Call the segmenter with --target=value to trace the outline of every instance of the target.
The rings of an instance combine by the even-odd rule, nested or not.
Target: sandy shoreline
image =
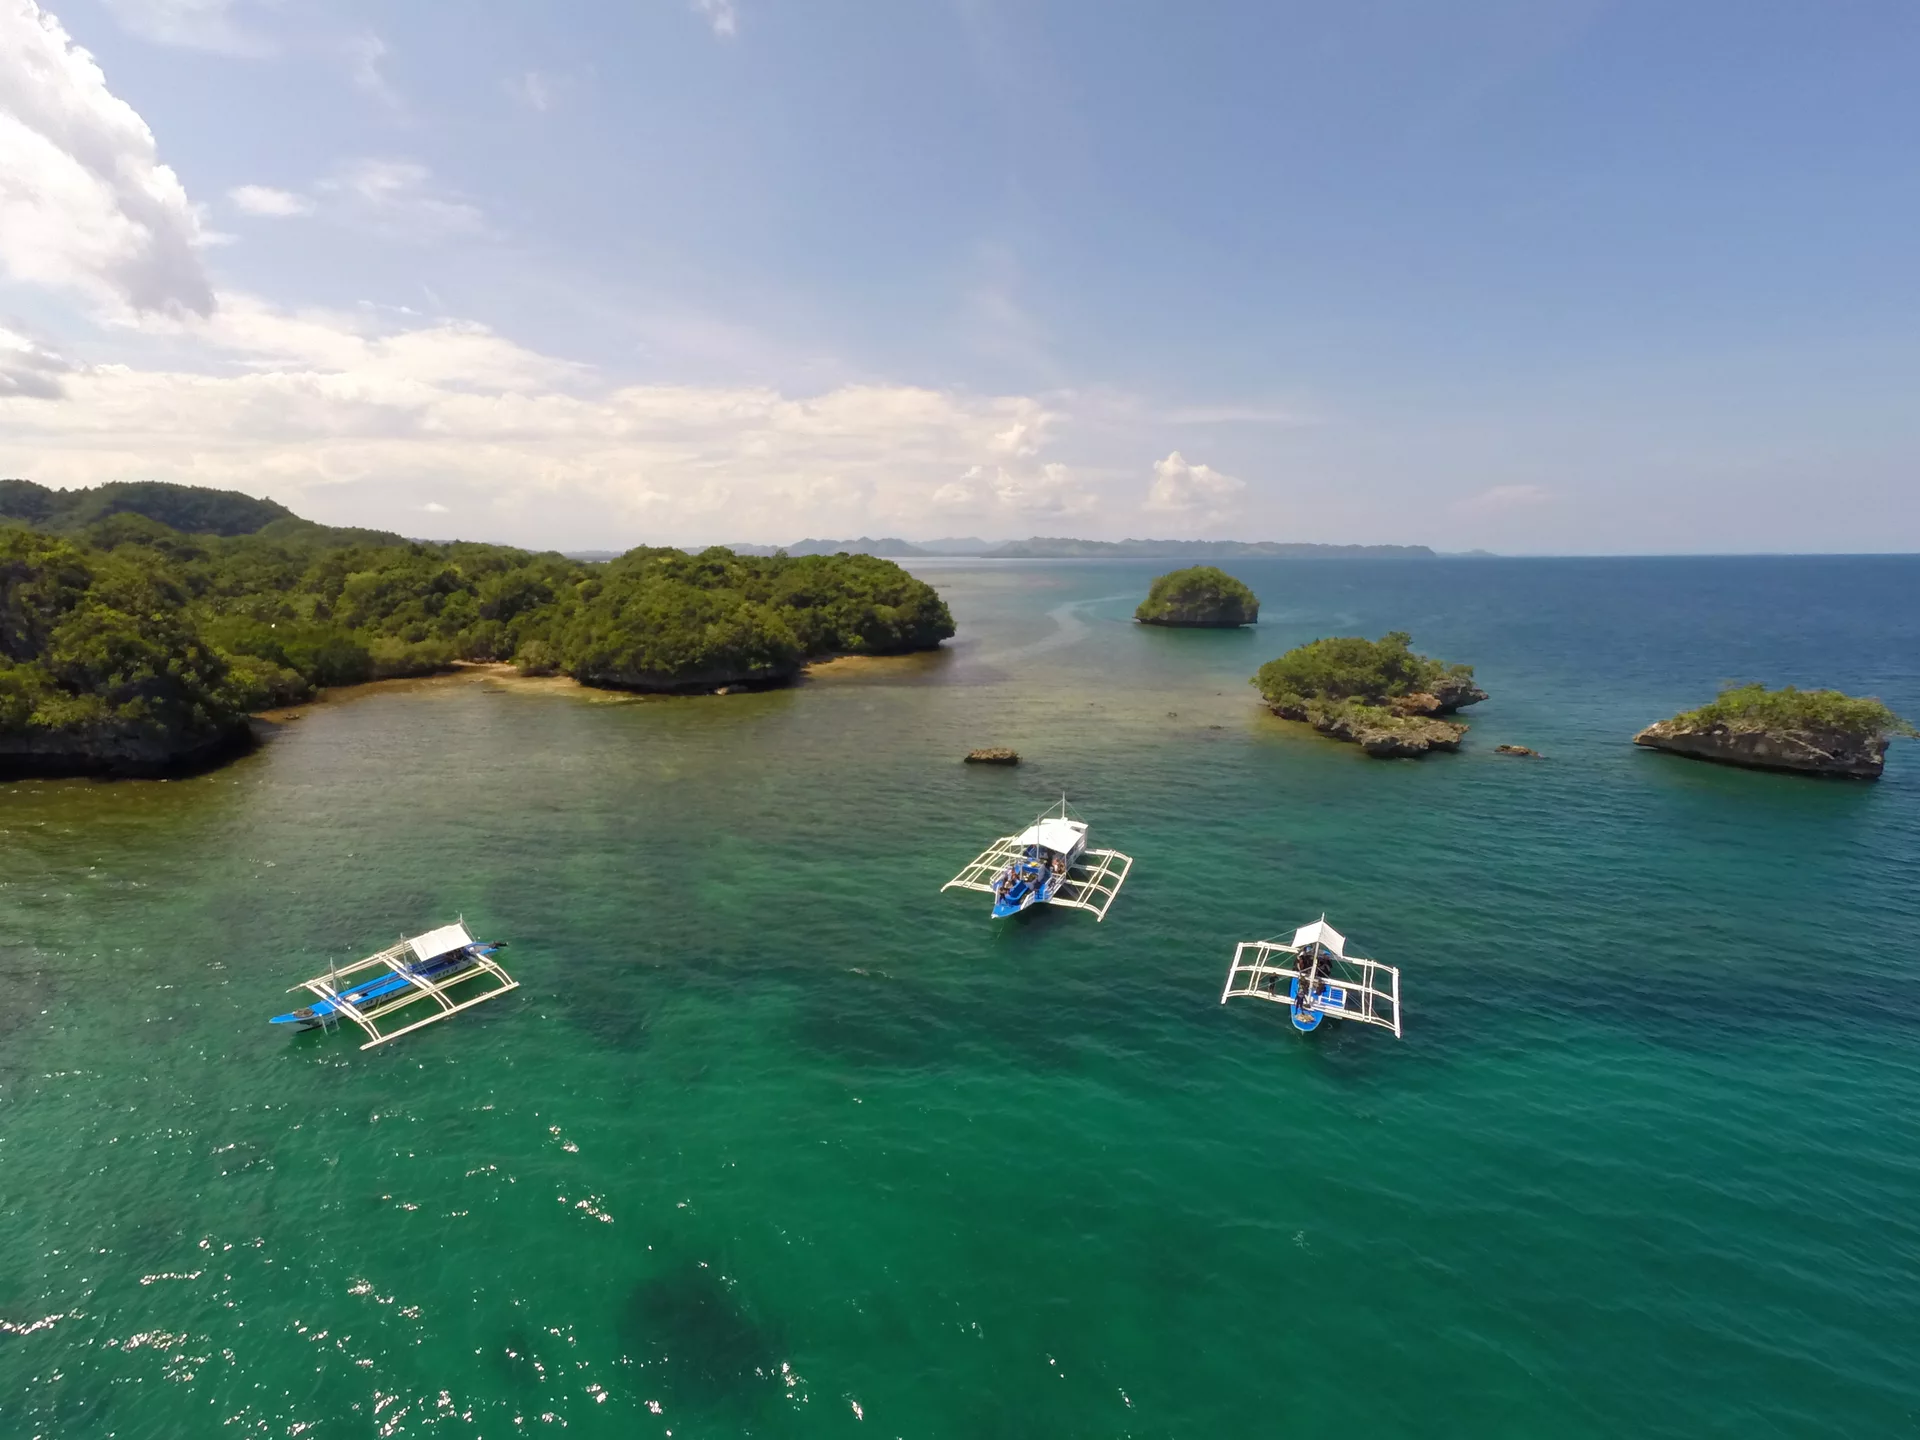
[[[346,703],[379,694],[488,682],[522,693],[569,694],[604,704],[712,697],[653,694],[587,686],[566,675],[531,676],[520,673],[512,664],[503,662],[455,662],[454,668],[433,675],[384,679],[320,689],[310,701],[256,713],[252,718],[276,725],[299,719],[304,712],[316,705]],[[878,669],[897,668],[904,662],[922,660],[937,652],[918,652],[906,655],[887,656],[843,655],[812,662],[803,668],[798,681],[814,679],[839,680],[857,678]],[[742,688],[731,693],[751,693]]]

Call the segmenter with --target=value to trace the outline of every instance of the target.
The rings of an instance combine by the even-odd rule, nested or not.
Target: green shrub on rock
[[[1375,642],[1359,637],[1323,638],[1301,646],[1264,665],[1252,680],[1269,707],[1281,717],[1310,723],[1317,731],[1361,745],[1369,754],[1380,756],[1418,755],[1434,748],[1455,749],[1468,727],[1461,723],[1440,718],[1488,697],[1474,684],[1472,666],[1444,664],[1411,651],[1411,636],[1405,632],[1391,632]]]
[[[1196,566],[1165,573],[1153,582],[1146,599],[1137,609],[1134,616],[1139,623],[1184,628],[1232,628],[1257,622],[1260,601],[1244,583],[1214,566]]]

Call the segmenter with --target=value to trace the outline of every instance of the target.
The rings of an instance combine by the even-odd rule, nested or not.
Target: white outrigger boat
[[[1088,910],[1101,921],[1130,871],[1133,859],[1116,851],[1087,849],[1088,824],[1072,813],[1063,796],[1058,806],[1043,813],[1020,834],[999,838],[941,889],[968,888],[993,895],[992,916],[1003,919],[1041,903]]]
[[[1305,1034],[1317,1029],[1324,1017],[1382,1026],[1401,1037],[1399,969],[1346,951],[1346,938],[1327,923],[1324,918],[1296,930],[1290,942],[1267,940],[1240,942],[1236,950],[1220,1003],[1243,996],[1289,1005],[1293,1026]]]
[[[315,1003],[271,1018],[270,1023],[292,1025],[301,1030],[334,1028],[345,1017],[372,1037],[360,1048],[369,1049],[519,987],[517,982],[490,958],[505,942],[476,942],[461,921],[415,936],[377,954],[291,987],[312,993]],[[407,1024],[388,1028],[396,1014],[419,1001],[432,1001],[434,1011]],[[487,980],[484,990],[473,991],[471,982]]]

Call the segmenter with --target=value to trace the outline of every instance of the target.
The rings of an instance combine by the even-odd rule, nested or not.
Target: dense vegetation
[[[27,751],[57,750],[60,738],[86,736],[96,750],[136,761],[146,754],[186,755],[218,743],[241,717],[244,702],[226,661],[202,638],[188,615],[188,591],[171,571],[16,528],[0,529],[0,741],[16,738]]]
[[[889,561],[866,555],[743,557],[718,547],[693,555],[671,549],[637,549],[615,560],[578,588],[577,600],[554,608],[535,658],[590,682],[646,689],[695,688],[741,680],[754,681],[787,678],[808,658],[833,653],[883,654],[930,648],[954,632],[951,617],[933,590]]]
[[[293,512],[278,503],[230,491],[157,482],[113,482],[96,487],[61,491],[20,479],[0,479],[0,522],[13,521],[56,533],[74,533],[118,513],[140,514],[183,532],[230,536],[256,533],[275,521],[293,519]]]
[[[1252,681],[1270,704],[1283,699],[1333,701],[1354,700],[1376,705],[1420,693],[1446,697],[1472,689],[1473,667],[1464,665],[1447,665],[1411,651],[1411,636],[1406,632],[1391,632],[1375,642],[1359,637],[1324,638],[1305,644],[1264,665]]]
[[[1721,725],[1733,730],[1762,730],[1772,732],[1818,732],[1877,739],[1917,734],[1913,726],[1876,698],[1854,698],[1836,690],[1800,690],[1790,685],[1774,692],[1759,684],[1725,687],[1713,703],[1674,717],[1675,726],[1708,728]]]
[[[1436,719],[1487,697],[1474,683],[1472,666],[1446,664],[1412,652],[1410,634],[1392,631],[1375,642],[1359,637],[1322,638],[1297,648],[1263,666],[1252,680],[1271,709],[1286,718],[1305,721],[1324,733],[1356,742],[1374,755],[1421,754],[1432,748],[1455,748],[1466,729],[1463,724]]]
[[[1135,619],[1141,623],[1161,625],[1230,628],[1257,622],[1259,606],[1258,598],[1244,583],[1214,566],[1194,566],[1166,573],[1153,582],[1146,599],[1136,610]]]
[[[42,504],[41,487],[6,481],[11,520],[0,519],[0,756],[116,750],[156,755],[196,750],[259,710],[306,699],[316,687],[431,672],[461,661],[512,661],[528,672],[565,671],[587,682],[661,691],[789,680],[809,658],[835,653],[885,654],[931,647],[954,632],[951,617],[935,592],[888,561],[862,556],[743,558],[725,550],[636,549],[603,566],[496,545],[418,543],[378,532],[328,529],[246,498],[166,486],[104,487]],[[141,513],[143,508],[215,528],[190,534]],[[252,533],[222,533],[252,523]]]

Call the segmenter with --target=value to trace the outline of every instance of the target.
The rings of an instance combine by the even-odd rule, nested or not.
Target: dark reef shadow
[[[634,1284],[616,1321],[616,1334],[627,1356],[646,1379],[643,1388],[673,1411],[685,1409],[742,1421],[767,1412],[783,1394],[779,1335],[740,1298],[737,1284],[707,1264],[686,1258],[668,1262]]]

